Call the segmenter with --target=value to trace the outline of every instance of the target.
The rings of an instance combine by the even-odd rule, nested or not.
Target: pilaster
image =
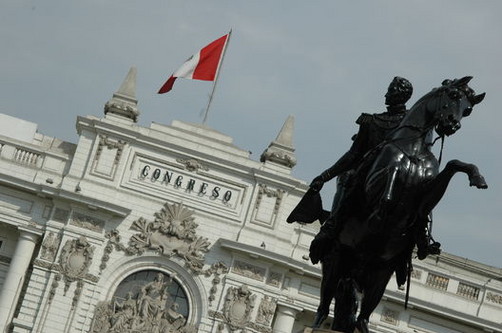
[[[5,332],[12,318],[21,290],[27,269],[31,260],[39,235],[25,229],[20,229],[20,234],[13,257],[2,288],[2,292],[0,294],[0,332]]]
[[[275,320],[273,327],[273,333],[291,333],[293,329],[294,324],[297,314],[303,310],[303,308],[297,306],[289,303],[279,302],[278,301]]]

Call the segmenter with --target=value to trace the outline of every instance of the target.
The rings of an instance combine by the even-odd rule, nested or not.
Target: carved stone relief
[[[74,212],[71,219],[70,224],[73,225],[96,232],[100,232],[103,230],[105,222],[103,221],[87,215],[75,212]]]
[[[384,322],[394,325],[396,325],[398,324],[399,312],[394,310],[392,310],[384,306],[381,317],[381,321]]]
[[[502,295],[493,293],[491,292],[487,292],[486,299],[489,303],[490,302],[502,305]]]
[[[167,291],[172,282],[172,279],[165,280],[163,273],[158,273],[154,280],[144,285],[136,292],[129,291],[123,300],[120,300],[115,298],[111,301],[101,302],[96,306],[95,313],[90,333],[152,333],[169,332],[194,333],[197,331],[195,327],[187,324],[186,319],[182,314],[178,312],[178,304],[171,299]]]
[[[270,326],[272,320],[276,309],[277,304],[277,300],[272,298],[268,296],[264,296],[264,298],[262,299],[258,309],[258,313],[256,318],[256,322],[263,325]]]
[[[411,273],[411,277],[414,279],[420,280],[422,276],[422,271],[417,269],[413,269]]]
[[[267,279],[266,283],[269,285],[279,288],[281,286],[282,274],[280,273],[271,271],[268,276]]]
[[[209,171],[209,168],[208,168],[195,159],[177,159],[176,161],[179,163],[184,165],[186,169],[187,170],[191,172],[197,172],[199,169],[205,171]]]
[[[72,309],[76,306],[81,295],[85,280],[97,282],[99,278],[87,272],[92,262],[94,247],[90,245],[85,237],[80,237],[79,239],[67,240],[61,251],[59,262],[58,264],[48,262],[44,260],[36,259],[33,264],[57,272],[52,282],[48,300],[50,305],[59,286],[59,281],[64,280],[64,294],[65,296],[71,284],[76,281],[77,285],[75,289],[72,301]]]
[[[252,310],[255,305],[255,297],[245,284],[238,288],[230,287],[227,292],[223,309],[223,317],[227,325],[232,332],[239,329],[243,330],[249,324]]]
[[[51,262],[55,260],[56,255],[61,241],[61,235],[56,235],[52,232],[49,232],[45,237],[41,245],[40,256],[41,259],[46,260]]]
[[[203,269],[205,257],[205,253],[209,251],[210,242],[205,238],[197,236],[196,229],[198,226],[194,221],[193,212],[182,205],[166,203],[160,211],[154,214],[155,220],[150,222],[142,217],[132,223],[131,229],[140,232],[133,235],[129,240],[129,246],[121,245],[119,231],[113,230],[107,233],[108,242],[101,260],[100,270],[103,270],[106,266],[113,249],[124,252],[129,255],[142,255],[145,251],[150,250],[156,251],[161,255],[168,257],[176,256],[185,261],[185,266],[198,274],[204,273]]]
[[[63,247],[61,252],[59,264],[61,273],[62,273],[65,283],[65,294],[68,289],[70,284],[75,281],[85,278],[88,271],[88,269],[92,262],[94,247],[89,244],[86,238],[82,236],[78,239],[68,240]]]
[[[274,312],[272,312],[272,317],[270,317],[270,304],[266,304],[269,300],[268,298],[264,303],[260,304],[262,314],[260,318],[264,319],[260,322],[251,320],[251,316],[255,301],[255,296],[248,289],[246,285],[242,285],[241,287],[230,287],[227,292],[222,312],[210,310],[208,314],[211,317],[216,319],[221,322],[217,326],[216,332],[221,333],[227,327],[230,332],[239,331],[242,333],[248,332],[248,329],[263,333],[272,333],[271,327],[269,326]],[[276,300],[271,300],[275,308]],[[268,320],[267,324],[264,323]]]
[[[205,255],[209,250],[210,244],[206,238],[197,236],[195,231],[198,226],[194,221],[193,212],[182,205],[166,203],[162,209],[155,214],[155,219],[152,223],[142,218],[133,222],[131,229],[139,232],[131,237],[129,241],[129,246],[126,251],[132,254],[141,254],[148,250],[154,250],[165,256],[170,257],[174,255],[178,256],[185,260],[185,265],[195,271],[201,272],[205,259]]]
[[[263,281],[265,275],[266,269],[262,267],[256,266],[242,261],[236,260],[235,259],[232,269],[232,271],[240,275],[253,279],[260,281]]]

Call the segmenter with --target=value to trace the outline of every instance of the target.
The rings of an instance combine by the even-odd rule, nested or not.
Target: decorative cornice
[[[437,256],[431,256],[426,259],[433,266],[437,266],[437,264],[442,263],[456,267],[475,273],[479,274],[486,278],[491,278],[502,282],[502,268],[495,267],[484,264],[448,253],[444,252]]]
[[[218,242],[221,248],[234,252],[243,253],[249,255],[253,255],[254,258],[261,258],[274,263],[274,267],[285,267],[298,274],[310,276],[316,278],[321,278],[321,269],[308,264],[280,254],[266,250],[262,248],[234,241],[222,239],[219,239]]]

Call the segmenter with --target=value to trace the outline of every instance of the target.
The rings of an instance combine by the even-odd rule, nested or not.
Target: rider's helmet
[[[391,106],[395,105],[404,104],[409,100],[412,94],[413,90],[412,84],[406,79],[401,77],[396,76],[389,85],[388,90],[385,96],[385,104]]]

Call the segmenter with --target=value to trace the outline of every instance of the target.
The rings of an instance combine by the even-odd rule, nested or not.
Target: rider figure
[[[360,167],[363,157],[374,149],[385,140],[386,136],[393,130],[397,128],[406,113],[406,108],[405,104],[411,97],[413,90],[411,83],[407,79],[400,77],[395,77],[390,84],[385,96],[386,112],[378,114],[370,114],[364,113],[355,121],[360,127],[351,147],[335,164],[314,178],[310,186],[313,191],[320,191],[324,183],[338,176],[337,191],[334,200],[331,214],[312,243],[310,251],[311,262],[317,263],[325,253],[323,246],[329,243],[336,233],[337,215],[339,209],[343,208],[343,204],[346,197],[346,189],[352,180],[356,168]],[[430,253],[435,253],[438,249],[438,245],[434,244],[429,250],[429,237],[426,233],[426,224],[417,234],[417,242],[419,258],[423,259]]]

